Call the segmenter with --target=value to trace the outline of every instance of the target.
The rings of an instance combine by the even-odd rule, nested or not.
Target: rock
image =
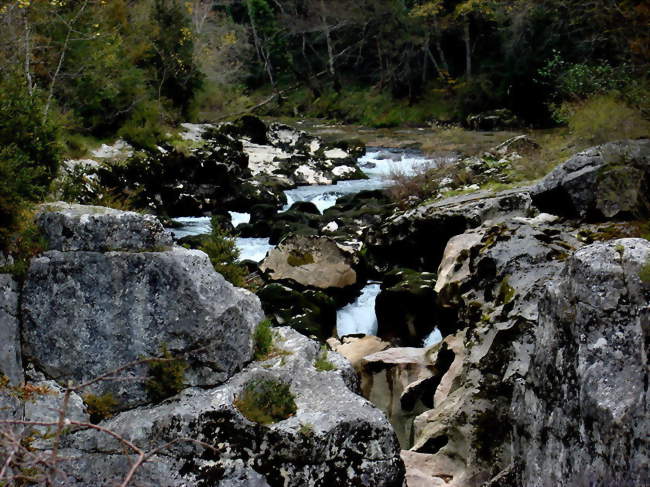
[[[379,226],[371,228],[364,240],[368,247],[367,258],[376,271],[386,271],[396,267],[405,267],[421,271],[435,272],[440,264],[445,246],[449,239],[479,225],[488,220],[502,220],[516,216],[528,216],[532,211],[532,200],[526,190],[510,190],[495,194],[488,191],[448,198],[405,211],[396,213]]]
[[[342,342],[335,338],[328,339],[327,342],[334,351],[345,357],[356,370],[360,371],[362,366],[362,361],[364,357],[386,349],[391,346],[389,342],[386,342],[375,336],[368,335],[360,338],[354,337],[345,337]]]
[[[286,353],[261,363],[254,363],[222,386],[208,390],[192,388],[161,404],[124,412],[102,424],[147,451],[172,442],[149,468],[136,481],[147,479],[155,485],[260,485],[298,487],[309,485],[370,485],[380,487],[402,487],[404,471],[396,438],[384,415],[364,399],[347,389],[341,370],[319,371],[312,365],[319,352],[318,344],[303,337],[290,329],[281,329],[278,344]],[[122,478],[129,465],[115,463],[115,455],[121,453],[123,447],[115,439],[92,430],[87,430],[66,436],[66,451],[78,452],[77,458],[85,460],[61,466],[74,475],[78,486],[95,481],[93,474],[106,468],[106,462],[110,462],[114,478]],[[277,422],[265,425],[246,419],[234,404],[246,385],[256,380],[274,380],[288,385],[297,407],[295,414]],[[244,484],[241,473],[254,482]],[[203,442],[177,441],[184,438]],[[238,483],[224,483],[238,479]]]
[[[214,271],[207,256],[199,251],[175,248],[164,252],[68,252],[50,251],[32,260],[23,290],[22,311],[24,355],[51,378],[61,382],[69,380],[85,381],[144,357],[160,356],[163,347],[187,360],[186,385],[207,386],[221,383],[242,367],[252,356],[251,332],[263,316],[259,302],[250,292],[235,288]],[[145,402],[147,397],[142,383],[138,381],[114,382],[102,381],[90,387],[89,392],[99,395],[110,392],[126,407]],[[146,367],[140,366],[128,370],[128,376],[146,376]]]
[[[18,285],[13,276],[6,274],[0,274],[0,419],[10,419],[18,417],[22,414],[22,404],[11,394],[7,387],[23,385],[25,379],[22,365],[19,320],[18,319],[18,304],[19,300]]]
[[[277,325],[289,326],[308,336],[313,336],[323,341],[332,336],[336,328],[336,302],[325,293],[315,290],[298,291],[277,283],[272,283],[265,286],[256,293],[260,299],[266,316],[272,318]]]
[[[43,205],[37,217],[37,224],[47,240],[48,250],[71,251],[151,251],[167,248],[172,245],[172,238],[155,216],[116,210],[110,208],[95,206],[86,206],[61,202]]]
[[[441,470],[437,465],[433,455],[420,453],[407,450],[401,451],[401,457],[405,465],[406,475],[405,473],[406,485],[409,487],[444,487],[448,485],[443,478],[439,477]],[[448,470],[443,468],[442,471]]]
[[[511,409],[514,386],[528,373],[533,342],[533,331],[538,319],[537,304],[546,283],[560,272],[571,252],[583,245],[575,238],[576,229],[548,215],[541,214],[534,218],[517,217],[497,222],[488,222],[453,239],[448,243],[439,271],[437,306],[441,320],[438,326],[445,337],[442,344],[433,347],[432,358],[445,372],[437,384],[433,383],[434,408],[419,415],[414,422],[415,435],[413,451],[432,455],[440,479],[445,479],[450,486],[480,485],[489,481],[512,463],[511,435],[513,420]]]
[[[303,213],[308,213],[316,215],[320,215],[321,213],[315,204],[311,202],[300,202],[300,201],[292,204],[288,211],[295,211]]]
[[[610,219],[636,219],[650,216],[650,139],[613,142],[592,148],[577,154],[553,170],[533,188],[532,195],[535,205],[543,211],[564,216],[599,221]]]
[[[528,154],[540,150],[540,145],[527,135],[520,135],[510,138],[489,151],[493,154],[501,157],[508,156],[514,153],[521,155]]]
[[[497,109],[494,110],[468,116],[466,120],[466,125],[473,130],[486,130],[491,131],[498,130],[502,130],[519,126],[520,122],[516,116],[508,109]]]
[[[415,398],[407,397],[403,394],[411,384],[431,378],[435,372],[434,364],[430,362],[425,349],[421,348],[390,348],[364,357],[360,362],[361,375],[361,390],[363,395],[386,414],[396,433],[402,448],[407,449],[411,447],[413,442],[413,421],[416,416],[433,406],[433,394],[423,403],[419,397]]]
[[[357,285],[357,274],[354,268],[358,261],[354,253],[349,249],[338,244],[333,240],[327,237],[291,236],[279,244],[275,249],[271,250],[260,265],[260,269],[268,275],[271,280],[276,281],[286,280],[294,282],[302,286],[325,290],[331,288],[340,289]]]
[[[513,407],[516,423],[514,431],[514,455],[518,465],[518,479],[521,485],[560,486],[589,485],[645,485],[649,477],[648,465],[650,420],[647,413],[648,389],[647,334],[650,323],[650,285],[647,271],[650,267],[650,242],[642,239],[624,239],[583,248],[572,256],[556,279],[548,284],[540,302],[539,319],[535,334],[535,349],[526,379],[517,386]]]

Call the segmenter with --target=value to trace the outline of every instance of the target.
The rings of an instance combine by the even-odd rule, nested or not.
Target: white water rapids
[[[309,201],[314,203],[321,212],[335,204],[336,199],[344,195],[357,193],[361,191],[381,189],[391,185],[390,177],[393,173],[407,175],[416,173],[423,168],[434,166],[434,161],[412,151],[378,148],[369,148],[367,154],[358,160],[358,165],[369,178],[364,180],[343,181],[332,185],[302,186],[286,191],[287,203],[283,210],[287,210],[293,203],[300,201]],[[380,290],[380,284],[372,283],[366,286],[357,300],[337,311],[337,332],[340,337],[351,334],[363,334],[370,335],[377,332],[377,321],[374,308],[376,298]],[[237,238],[236,242],[240,252],[240,260],[262,261],[272,247],[265,238]],[[210,217],[182,217],[174,219],[183,225],[172,230],[177,239],[185,236],[211,233]],[[249,222],[250,215],[246,213],[230,212],[233,225]],[[442,340],[440,333],[436,328],[424,341],[424,346],[430,346]]]

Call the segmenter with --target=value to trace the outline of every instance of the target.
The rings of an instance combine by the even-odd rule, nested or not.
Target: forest
[[[467,116],[495,109],[510,109],[522,126],[549,127],[566,124],[579,107],[596,102],[597,117],[646,121],[649,115],[650,5],[642,0],[186,0],[4,0],[0,4],[0,175],[4,184],[0,197],[0,228],[9,228],[19,201],[42,198],[62,156],[79,156],[95,141],[121,137],[136,147],[151,148],[166,139],[180,121],[221,121],[254,110],[265,116],[304,116],[381,127],[467,123]]]

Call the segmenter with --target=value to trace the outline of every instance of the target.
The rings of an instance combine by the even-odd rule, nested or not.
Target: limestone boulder
[[[215,272],[207,256],[200,251],[175,248],[162,252],[70,252],[50,251],[32,260],[23,289],[21,314],[22,322],[23,357],[32,362],[50,378],[62,383],[69,380],[86,381],[145,357],[160,357],[164,348],[187,361],[185,381],[190,386],[209,386],[223,382],[250,360],[252,353],[252,331],[263,316],[258,299],[247,291],[235,288]],[[114,382],[104,381],[91,385],[90,392],[97,394],[111,392],[124,408],[144,402],[148,399],[141,381],[132,378],[146,376],[146,367],[140,366],[126,370],[127,380]]]
[[[367,401],[349,390],[341,370],[322,371],[313,366],[319,354],[319,345],[290,329],[279,329],[276,345],[283,351],[282,355],[251,365],[220,387],[209,389],[190,388],[161,404],[124,412],[101,424],[148,452],[167,445],[148,466],[136,475],[136,482],[148,481],[157,485],[190,486],[208,485],[227,486],[293,486],[370,485],[380,487],[402,487],[404,469],[397,440],[385,416]],[[113,478],[123,478],[130,465],[118,459],[124,447],[114,438],[92,430],[67,435],[64,452],[71,452],[72,461],[62,466],[69,475],[66,486],[88,485],[96,481],[95,474],[100,471],[105,479],[108,466]],[[296,405],[296,413],[275,423],[261,424],[247,419],[239,410],[235,402],[250,381],[270,379],[288,385]]]
[[[134,251],[150,251],[171,247],[173,238],[163,227],[157,218],[151,215],[115,210],[110,208],[58,202],[42,206],[37,219],[37,223],[47,241],[49,250],[70,251],[94,251],[101,252],[113,250]]]
[[[560,215],[598,221],[610,219],[634,219],[647,217],[650,213],[650,139],[613,142],[591,148],[575,155],[556,168],[535,186],[532,192],[535,205],[543,211]]]
[[[650,242],[642,239],[623,239],[589,246],[574,253],[558,277],[548,284],[539,304],[539,319],[535,334],[535,348],[526,379],[518,384],[513,406],[516,421],[514,431],[514,452],[519,484],[544,486],[645,485],[649,477],[648,460],[650,453],[648,403],[648,331],[650,324]]]
[[[326,237],[297,236],[289,236],[274,249],[270,251],[265,259],[260,263],[260,269],[273,281],[289,281],[302,286],[325,290],[330,289],[342,289],[354,286],[358,283],[358,277],[355,268],[358,262],[355,252],[351,249],[336,243],[333,239]]]
[[[22,354],[20,338],[20,331],[18,305],[19,301],[18,284],[11,274],[0,274],[0,419],[16,418],[21,415],[22,405],[10,392],[9,388],[22,385],[25,379],[22,364]]]
[[[510,190],[495,194],[487,191],[447,198],[402,212],[398,212],[385,220],[382,224],[370,229],[364,239],[366,244],[369,263],[375,270],[384,272],[395,267],[405,267],[421,271],[435,272],[440,264],[447,241],[454,236],[476,227],[489,220],[496,221],[519,216],[529,216],[533,211],[531,198],[526,190]]]

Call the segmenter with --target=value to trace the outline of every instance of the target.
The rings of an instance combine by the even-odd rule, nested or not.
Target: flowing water
[[[359,159],[358,164],[369,179],[344,181],[332,185],[302,186],[286,191],[287,203],[283,210],[287,210],[294,202],[307,201],[314,203],[321,212],[335,204],[337,199],[344,195],[353,194],[366,190],[374,190],[388,187],[391,183],[390,179],[392,175],[409,175],[414,174],[428,167],[433,167],[439,162],[425,157],[419,152],[399,149],[369,148],[366,155]],[[370,283],[365,287],[357,300],[337,311],[337,332],[340,337],[351,334],[373,334],[377,332],[377,321],[374,309],[376,298],[380,290],[380,284]],[[240,252],[240,260],[253,260],[258,262],[263,260],[269,250],[273,247],[266,238],[237,238],[236,242]],[[175,219],[183,225],[172,230],[177,239],[185,236],[211,233],[210,217],[183,217]],[[250,222],[250,215],[246,213],[230,212],[233,225]],[[443,339],[437,329],[423,341],[425,346],[433,345]]]

